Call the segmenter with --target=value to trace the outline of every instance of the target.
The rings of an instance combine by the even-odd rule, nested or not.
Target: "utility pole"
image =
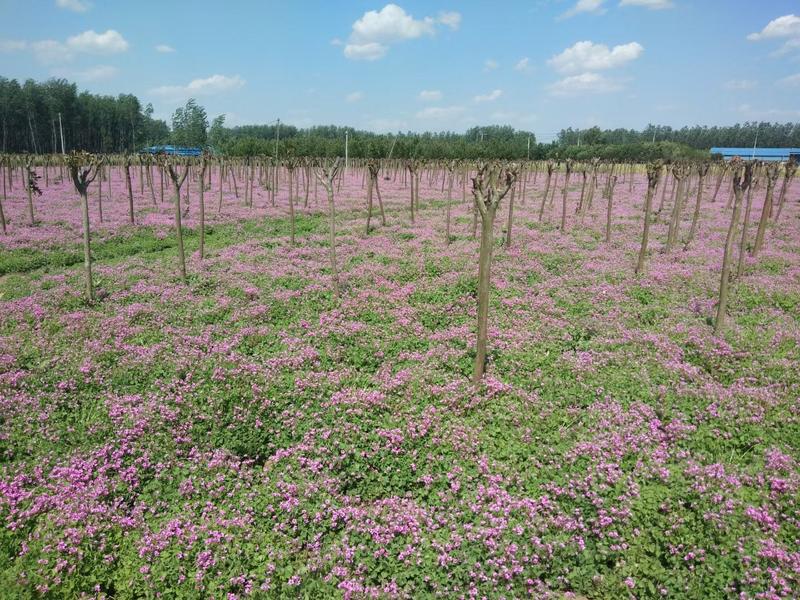
[[[275,158],[277,162],[278,156],[278,145],[279,141],[280,123],[280,119],[277,119],[276,137],[275,140]]]
[[[65,149],[64,138],[62,121],[61,112],[58,113],[59,119],[59,126],[61,142],[62,155],[66,154],[65,153]]]
[[[755,139],[753,147],[753,151],[751,156],[751,160],[754,160],[755,156],[755,152],[757,145],[759,129],[757,124],[756,128],[756,132]]]
[[[527,141],[527,160],[530,160],[530,149],[531,137],[529,134]]]
[[[345,132],[345,173],[349,172],[348,171],[348,162],[349,156],[348,151],[348,147],[349,137],[347,129]]]

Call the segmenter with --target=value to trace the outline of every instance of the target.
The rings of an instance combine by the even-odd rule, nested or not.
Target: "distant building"
[[[741,148],[715,147],[710,150],[711,155],[721,155],[726,161],[738,156],[745,160],[778,161],[788,161],[791,157],[796,161],[800,162],[800,148]]]
[[[144,148],[139,153],[154,154],[163,154],[181,156],[201,156],[203,151],[202,148],[196,147],[183,147],[168,145],[161,145],[157,146],[152,146]]]

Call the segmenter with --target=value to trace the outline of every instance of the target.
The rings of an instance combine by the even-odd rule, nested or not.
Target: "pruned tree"
[[[751,252],[751,256],[756,257],[763,245],[766,227],[772,212],[772,202],[775,184],[779,174],[779,163],[770,163],[765,166],[765,173],[767,184],[765,197],[755,239]]]
[[[105,159],[103,156],[98,157],[97,180],[98,184],[97,189],[98,211],[99,216],[99,220],[102,224],[104,220],[103,210],[102,197],[103,168],[103,163]]]
[[[695,166],[698,177],[698,186],[695,206],[689,233],[684,244],[684,250],[688,249],[689,246],[693,240],[697,230],[701,208],[702,198],[703,193],[704,181],[709,169],[709,164],[706,162],[700,162]]]
[[[35,170],[34,163],[34,157],[31,155],[26,155],[24,163],[25,168],[27,201],[28,203],[29,223],[31,226],[35,225],[35,221],[33,199],[33,194],[41,196],[42,192],[38,186],[38,181],[39,177]]]
[[[199,184],[199,227],[200,231],[199,244],[199,256],[201,260],[204,258],[205,222],[205,206],[204,202],[205,178],[205,174],[208,167],[208,155],[204,152],[200,161]]]
[[[716,180],[714,192],[711,201],[712,203],[716,201],[717,196],[722,184],[724,178],[727,171],[727,165],[720,165],[718,168],[717,178]]]
[[[285,165],[288,172],[288,188],[289,200],[290,222],[290,243],[293,247],[295,244],[295,216],[293,192],[293,175],[295,170],[300,164],[298,157],[290,156],[285,159]]]
[[[479,257],[478,288],[478,311],[476,353],[473,372],[473,383],[477,386],[484,375],[487,349],[490,274],[494,241],[494,224],[498,208],[502,200],[514,185],[517,174],[516,165],[502,165],[498,163],[485,163],[480,165],[473,180],[473,193],[474,201],[481,218],[481,233]]]
[[[316,168],[315,173],[316,177],[326,190],[328,203],[329,223],[329,257],[331,267],[335,298],[340,298],[340,287],[336,254],[336,222],[334,198],[334,183],[342,170],[343,166],[342,158],[338,157],[334,159],[324,159],[322,163]]]
[[[611,238],[612,213],[614,189],[615,189],[617,181],[617,175],[612,174],[609,178],[608,186],[606,191],[607,197],[607,212],[605,236],[605,242],[610,244]]]
[[[684,190],[688,183],[688,179],[690,172],[690,168],[688,164],[676,164],[673,169],[673,177],[676,186],[675,197],[672,212],[668,229],[668,235],[665,250],[667,253],[671,252],[678,238],[679,227],[683,206]]]
[[[377,195],[382,225],[386,225],[385,215],[381,196],[378,183],[378,176],[381,166],[379,160],[371,160],[367,162],[368,184],[367,190],[368,204],[368,210],[365,235],[368,235],[370,230],[370,223],[372,215],[373,199],[373,193]]]
[[[3,234],[7,235],[7,224],[3,208],[3,204],[5,203],[7,198],[6,177],[3,167],[8,164],[8,159],[0,156],[0,179],[2,179],[2,198],[0,198],[0,224]]]
[[[447,196],[445,200],[446,206],[446,222],[445,241],[446,245],[449,245],[451,240],[451,214],[452,194],[456,165],[456,161],[449,161],[446,166],[448,177],[448,185]]]
[[[731,166],[733,174],[732,184],[734,193],[734,199],[732,215],[725,242],[716,318],[714,326],[714,334],[717,335],[724,329],[729,291],[732,255],[733,251],[733,243],[736,235],[743,195],[750,185],[751,182],[753,163],[743,164],[738,157],[732,160]]]
[[[162,156],[163,165],[166,169],[173,184],[173,188],[175,196],[174,200],[176,233],[178,245],[178,265],[182,280],[186,283],[187,277],[185,263],[185,255],[183,239],[181,215],[181,188],[189,172],[189,167],[188,163],[184,163],[184,168],[181,174],[178,160],[172,157]]]
[[[90,241],[90,231],[88,197],[88,187],[94,180],[98,173],[101,163],[97,157],[84,152],[73,152],[67,159],[71,179],[81,199],[83,233],[84,267],[86,298],[88,302],[94,302],[95,296],[92,274],[92,263]]]
[[[406,167],[410,176],[410,215],[412,225],[415,219],[415,206],[418,206],[418,192],[419,180],[418,176],[419,168],[419,161],[415,159],[411,159],[406,162]]]
[[[567,159],[565,166],[565,178],[562,195],[562,207],[561,224],[560,229],[563,234],[566,229],[567,203],[569,181],[573,163],[571,159]]]
[[[749,224],[752,207],[752,194],[757,185],[758,181],[756,175],[760,166],[757,161],[753,167],[753,175],[745,197],[745,208],[739,247],[737,266],[733,277],[738,278],[743,273]]]
[[[123,160],[123,164],[125,172],[126,183],[128,196],[129,216],[130,223],[134,225],[134,210],[133,193],[130,170],[132,159],[131,155],[126,155]]]
[[[796,173],[798,166],[797,162],[793,159],[791,159],[784,164],[784,174],[781,191],[779,195],[778,204],[778,208],[774,219],[776,223],[779,219],[786,200],[786,195],[788,188]]]
[[[643,228],[642,241],[635,271],[636,276],[642,274],[645,270],[651,220],[652,206],[652,201],[659,179],[663,166],[662,162],[658,161],[647,165],[647,170],[648,186],[645,199],[644,214],[644,224]]]
[[[548,194],[550,190],[552,175],[555,166],[553,161],[549,160],[546,164],[546,169],[547,177],[546,177],[544,194],[543,194],[539,212],[538,217],[539,222],[541,222],[543,218],[544,209],[548,198]]]

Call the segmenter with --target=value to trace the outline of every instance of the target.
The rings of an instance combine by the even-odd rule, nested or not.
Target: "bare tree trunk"
[[[448,170],[449,176],[448,188],[446,201],[446,224],[445,241],[446,245],[449,245],[451,240],[451,215],[452,193],[455,166],[453,163]],[[444,179],[443,184],[444,186]]]
[[[652,201],[655,190],[657,186],[662,166],[660,162],[656,163],[652,163],[647,167],[648,187],[645,200],[644,215],[644,225],[642,238],[642,242],[635,270],[635,275],[639,275],[644,272],[647,253],[652,207]]]
[[[293,169],[289,167],[288,174],[289,210],[290,212],[290,242],[293,247],[295,244],[295,217],[293,193]]]
[[[666,245],[666,252],[670,254],[677,239],[682,209],[682,203],[684,187],[687,185],[686,176],[686,170],[681,164],[673,169],[673,176],[676,183],[676,190],[672,213],[668,229],[668,235]]]
[[[157,205],[155,195],[152,169],[152,165],[148,163],[146,172],[147,174],[147,180],[153,206],[156,207]],[[109,198],[111,193],[109,187]],[[110,175],[109,180],[110,182]]]
[[[775,182],[777,181],[779,164],[773,163],[765,165],[767,182],[767,188],[754,244],[750,255],[755,258],[762,247],[766,230],[767,223],[770,217]]]
[[[743,191],[749,187],[753,163],[748,163],[744,168],[744,181],[742,181],[742,168],[737,163],[734,167],[734,173],[732,185],[734,192],[735,199],[729,227],[725,242],[718,303],[714,329],[714,334],[717,335],[724,329],[729,291],[731,262],[733,249],[733,243],[736,233],[742,201]]]
[[[665,199],[667,187],[672,169],[670,166],[667,166],[665,170],[664,177],[662,181],[662,186],[660,202],[655,214],[660,214],[664,207],[665,203]],[[676,181],[673,177],[672,182],[672,187],[674,191]],[[669,195],[672,196],[672,190]]]
[[[231,179],[233,184],[235,197],[238,201],[239,197],[238,188],[234,170],[233,167],[230,167],[230,171]]]
[[[374,187],[378,200],[380,213],[381,215],[382,226],[386,227],[386,222],[383,204],[381,194],[379,188],[378,182],[378,178],[376,176],[374,183]],[[316,186],[315,189],[316,192]]]
[[[515,185],[511,187],[509,199],[509,207],[507,224],[506,235],[505,243],[506,247],[510,247],[512,243],[513,212],[515,196],[515,191],[516,187]]]
[[[473,372],[473,383],[477,384],[482,378],[485,371],[486,356],[487,355],[489,292],[492,256],[494,243],[494,222],[497,209],[487,208],[486,214],[482,214],[479,260],[478,289],[478,301],[476,354]]]
[[[611,175],[610,178],[607,193],[607,216],[606,221],[605,242],[610,244],[611,238],[612,214],[613,198],[614,190],[617,179],[617,175]]]
[[[714,194],[713,194],[711,202],[715,202],[723,181],[725,173],[725,167],[721,166],[718,174],[715,186]]]
[[[199,178],[200,182],[199,195],[199,226],[200,230],[199,249],[199,256],[201,260],[204,258],[205,218],[204,193],[205,183],[204,179],[207,166],[207,162],[204,156],[201,163],[200,177]]]
[[[134,223],[134,207],[132,185],[130,174],[130,162],[127,158],[124,164],[128,196],[129,212],[129,219],[132,225]],[[162,175],[162,191],[163,189],[163,173]]]
[[[698,187],[695,207],[689,233],[684,246],[684,250],[687,250],[693,240],[697,230],[701,208],[704,181],[709,168],[707,163],[702,163],[697,166],[698,178]]]
[[[32,199],[34,179],[32,179],[32,159],[29,159],[26,165],[26,169],[27,185],[26,185],[29,219],[29,225],[34,226],[35,222],[33,201]]]
[[[547,177],[545,183],[545,188],[540,208],[538,217],[538,221],[541,222],[543,218],[544,209],[547,201],[551,183],[551,179],[553,170],[553,165],[550,161],[547,164]]]
[[[92,276],[91,261],[89,210],[87,188],[97,175],[100,165],[95,158],[85,153],[77,153],[68,157],[70,176],[81,198],[83,234],[84,264],[84,271],[87,302],[94,302],[95,296]],[[88,161],[89,167],[83,168]]]
[[[221,212],[223,202],[224,182],[224,162],[220,160],[218,177],[219,183],[218,210],[218,214],[222,213]]]
[[[565,179],[562,194],[562,212],[560,229],[562,234],[566,231],[567,202],[568,192],[568,188],[571,170],[571,163],[568,159],[566,166]]]
[[[780,218],[785,202],[786,194],[789,186],[795,175],[797,168],[797,163],[794,161],[790,161],[784,164],[784,176],[778,202],[778,208],[774,219],[776,223]]]
[[[83,235],[84,267],[85,283],[86,295],[90,302],[94,302],[95,298],[92,273],[92,264],[90,242],[90,229],[88,199],[86,192],[81,194]]]
[[[370,173],[370,175],[367,184],[367,216],[365,230],[365,236],[369,235],[370,229],[370,224],[372,213],[373,197],[372,199],[373,191],[373,179]]]
[[[739,245],[739,251],[737,265],[735,273],[736,279],[742,275],[744,268],[744,259],[746,252],[746,246],[749,223],[752,205],[752,193],[755,186],[755,181],[752,181],[747,190],[746,196],[744,217],[742,227],[742,232]]]
[[[5,217],[3,209],[3,204],[6,202],[7,198],[6,175],[4,171],[0,171],[0,178],[2,178],[2,182],[3,192],[2,199],[0,202],[0,225],[2,229],[4,235],[7,235],[7,226]],[[2,166],[2,161],[0,161],[0,169]]]
[[[102,191],[103,171],[101,165],[98,170],[98,190],[97,194],[99,215],[99,219],[102,224],[104,220],[103,215],[102,195]]]
[[[473,182],[473,194],[476,208],[481,216],[481,239],[479,255],[477,332],[476,351],[473,373],[473,383],[477,388],[485,372],[487,350],[489,295],[491,265],[494,242],[494,223],[498,207],[502,199],[514,185],[517,174],[516,170],[503,169],[493,165],[481,165]]]
[[[339,157],[333,161],[320,167],[316,172],[316,176],[326,189],[328,202],[329,222],[329,256],[331,265],[334,293],[337,300],[340,296],[340,289],[335,242],[336,238],[335,217],[334,190],[333,192],[335,179],[342,169],[342,162]]]
[[[182,279],[186,284],[187,280],[185,262],[185,255],[182,231],[181,210],[181,187],[186,179],[190,167],[187,164],[183,173],[179,176],[171,162],[166,162],[166,167],[172,181],[175,194],[174,209],[175,207],[175,222],[178,245],[178,252],[179,268]]]

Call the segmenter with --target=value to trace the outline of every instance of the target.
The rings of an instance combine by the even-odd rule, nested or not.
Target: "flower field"
[[[732,283],[726,330],[717,337],[712,328],[729,219],[727,178],[715,202],[712,177],[707,182],[695,241],[664,253],[670,203],[653,222],[646,273],[633,275],[641,240],[646,177],[616,183],[610,242],[605,243],[606,203],[599,192],[583,220],[576,213],[581,183],[570,183],[566,232],[560,231],[562,177],[539,222],[545,174],[531,172],[515,199],[512,244],[504,244],[509,197],[501,203],[493,258],[487,375],[476,389],[471,381],[475,334],[478,240],[472,236],[471,184],[454,186],[450,244],[445,244],[446,187],[426,170],[421,177],[420,210],[409,220],[409,188],[400,173],[379,178],[387,225],[374,215],[367,235],[364,169],[351,167],[335,192],[340,299],[332,291],[325,190],[313,184],[296,192],[296,245],[289,244],[288,189],[283,181],[274,207],[257,181],[251,208],[225,184],[221,198],[215,171],[206,193],[205,259],[198,255],[198,181],[189,178],[189,206],[184,219],[188,282],[176,270],[171,188],[148,190],[132,169],[136,225],[128,222],[127,189],[120,168],[103,185],[101,223],[96,182],[89,190],[97,303],[86,304],[83,295],[80,205],[72,183],[52,168],[34,207],[38,225],[28,226],[26,191],[16,179],[3,206],[9,224],[0,249],[0,595],[9,598],[713,598],[774,599],[800,596],[800,181],[791,184],[780,220],[768,228],[764,248]],[[749,235],[754,235],[766,189],[755,188]],[[692,191],[678,231],[685,238],[695,202]]]

